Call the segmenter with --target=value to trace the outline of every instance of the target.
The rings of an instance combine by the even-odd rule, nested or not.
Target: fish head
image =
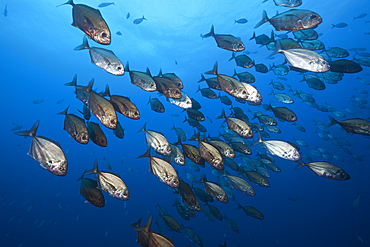
[[[132,119],[136,119],[134,120],[140,119],[140,114],[138,110],[134,110],[129,112],[129,117]]]
[[[174,160],[176,164],[181,165],[185,165],[185,161],[184,156],[181,155],[176,157],[175,158]]]
[[[115,116],[109,116],[103,115],[101,119],[102,124],[107,127],[111,129],[116,129],[117,125],[117,117]]]
[[[167,181],[166,180],[166,185],[167,183],[170,187],[177,188],[179,187],[179,180],[177,176],[175,178],[175,176],[172,178]]]
[[[111,36],[109,28],[108,27],[106,28],[100,29],[93,33],[92,39],[98,43],[101,44],[105,45],[109,45],[111,42]]]
[[[296,114],[292,113],[289,114],[285,117],[287,117],[287,121],[289,121],[293,122],[297,120],[297,118]]]
[[[98,146],[105,147],[107,146],[107,142],[106,138],[102,136],[98,136],[96,141]]]
[[[65,176],[67,171],[67,161],[65,160],[60,160],[58,161],[54,161],[56,162],[49,161],[47,165],[49,166],[49,171],[54,174],[58,176]]]
[[[123,67],[122,63],[113,63],[108,65],[107,71],[112,74],[115,75],[119,76],[124,75],[124,65]]]
[[[88,132],[85,133],[77,134],[76,139],[76,141],[82,144],[87,144],[89,140]]]
[[[164,145],[162,150],[159,150],[161,154],[163,154],[167,156],[171,155],[171,150],[170,145]]]
[[[232,45],[232,50],[235,51],[243,51],[245,48],[244,44],[241,42],[243,41],[239,41]]]
[[[302,19],[302,26],[306,29],[314,27],[318,25],[322,22],[322,20],[321,16],[320,16],[314,12],[310,12],[312,13],[305,15]]]
[[[127,188],[123,188],[122,190],[118,190],[114,193],[113,197],[114,197],[121,200],[128,200],[129,198],[129,192]]]
[[[309,62],[315,72],[325,72],[329,70],[330,70],[330,66],[329,62],[324,59],[323,57],[319,57],[317,60]]]
[[[246,129],[242,131],[241,134],[244,138],[253,138],[253,130],[251,129]],[[234,154],[235,156],[235,153]]]

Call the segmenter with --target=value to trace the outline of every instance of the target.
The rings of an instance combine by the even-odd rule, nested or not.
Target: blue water
[[[294,172],[295,162],[276,158],[276,163],[283,171],[279,173],[270,172],[270,188],[264,188],[251,183],[256,193],[256,197],[249,197],[233,190],[236,200],[225,204],[214,202],[222,214],[235,221],[241,231],[235,234],[224,221],[209,222],[200,212],[190,221],[183,220],[172,205],[177,196],[149,172],[148,158],[135,159],[147,150],[143,133],[135,133],[147,122],[147,129],[161,131],[172,144],[177,139],[171,125],[183,128],[189,139],[195,130],[183,121],[185,114],[182,109],[168,103],[163,96],[145,91],[131,84],[128,73],[121,77],[111,75],[91,63],[87,50],[77,51],[72,50],[82,43],[83,33],[72,25],[71,5],[56,7],[62,0],[17,1],[0,1],[0,11],[7,4],[8,16],[0,15],[1,37],[1,57],[0,61],[2,88],[1,155],[2,161],[0,191],[0,232],[1,246],[140,246],[136,243],[137,235],[130,225],[143,215],[143,223],[151,215],[158,216],[157,202],[166,208],[178,222],[193,228],[202,239],[205,246],[218,246],[227,241],[227,246],[352,246],[369,246],[369,241],[369,154],[369,139],[363,136],[347,134],[337,125],[328,128],[332,134],[348,139],[352,145],[348,147],[354,154],[364,155],[362,162],[343,152],[341,148],[319,137],[312,119],[329,123],[328,114],[308,106],[285,88],[284,92],[294,98],[295,104],[286,106],[297,114],[298,121],[308,132],[302,133],[289,123],[277,121],[282,134],[270,133],[272,139],[291,141],[295,138],[305,140],[311,148],[324,147],[332,154],[340,155],[345,162],[333,160],[332,163],[344,169],[352,178],[347,181],[338,181],[316,176],[307,167]],[[257,78],[254,84],[262,94],[264,104],[283,105],[272,97],[270,81],[278,78],[272,71],[263,74],[236,66],[235,61],[228,61],[232,52],[218,48],[213,38],[203,39],[199,35],[208,33],[213,23],[217,34],[231,34],[242,39],[247,51],[259,53],[248,55],[257,62],[267,65],[280,64],[285,60],[280,53],[272,59],[265,59],[272,52],[249,40],[253,33],[270,35],[272,28],[269,22],[254,30],[261,17],[262,11],[266,10],[269,17],[289,9],[275,6],[272,0],[262,4],[262,0],[164,1],[141,1],[121,1],[100,10],[112,32],[112,44],[103,48],[112,50],[124,64],[129,60],[131,70],[144,71],[148,67],[155,76],[159,70],[176,73],[184,82],[184,92],[201,103],[201,112],[212,119],[213,124],[207,119],[203,124],[211,136],[217,136],[223,121],[215,119],[223,108],[229,113],[229,107],[222,104],[219,99],[211,100],[196,93],[198,86],[207,87],[205,82],[197,84],[201,73],[211,70],[216,60],[221,74],[232,75],[235,68],[238,73],[248,71]],[[76,143],[63,128],[64,116],[56,115],[70,105],[69,113],[78,114],[77,109],[82,109],[82,103],[74,97],[74,88],[64,86],[77,73],[79,85],[86,85],[90,79],[95,78],[94,90],[101,91],[109,84],[111,93],[127,96],[137,105],[141,115],[141,120],[131,120],[119,114],[118,118],[125,130],[125,137],[120,141],[109,129],[101,127],[108,138],[108,147],[102,149],[90,141],[86,146]],[[352,0],[332,1],[304,0],[299,8],[313,10],[323,17],[323,21],[316,29],[326,47],[369,48],[370,36],[363,33],[370,31],[370,15],[360,19],[352,18],[370,10],[368,1]],[[294,89],[311,94],[319,105],[329,104],[348,115],[345,119],[358,117],[368,119],[369,108],[359,109],[350,103],[351,96],[368,97],[357,92],[354,88],[369,90],[369,86],[361,83],[356,77],[369,78],[370,69],[364,66],[362,72],[355,74],[345,74],[343,80],[334,86],[327,83],[325,91],[316,91],[308,87],[298,72],[290,71],[286,82]],[[75,182],[86,169],[91,169],[96,158],[101,170],[105,170],[103,156],[109,161],[114,172],[120,174],[130,190],[130,199],[125,203],[105,194],[106,204],[104,208],[96,208],[79,195],[80,182]],[[14,122],[28,129],[39,119],[40,125],[37,134],[58,141],[66,154],[69,165],[66,177],[56,177],[41,167],[27,154],[32,139],[16,136],[11,130]],[[177,246],[199,246],[187,239],[183,233],[172,232],[165,228],[162,219],[158,220],[167,237],[171,238]],[[253,206],[264,214],[265,220],[259,220],[246,216],[242,210],[237,210],[237,201],[243,206]],[[149,96],[159,97],[167,111],[162,114],[152,111],[147,104]],[[198,172],[192,172],[199,180],[201,173],[207,174],[208,180],[216,182],[217,178],[211,173],[210,164]],[[265,112],[263,108],[239,103],[232,99],[233,106],[240,106],[249,117],[248,109]],[[351,205],[359,191],[362,195],[358,208],[351,210]],[[185,167],[174,165],[180,176],[189,183],[184,173]],[[96,8],[102,1],[86,0],[82,3]],[[301,147],[301,152],[308,154],[317,162],[323,158],[312,156],[307,148]],[[330,28],[341,21],[349,25],[344,28]],[[133,24],[133,20],[143,16],[147,19],[138,25]],[[239,18],[247,18],[247,24],[233,24]],[[350,115],[342,107],[350,108],[356,114]],[[252,147],[252,158],[256,158],[256,148]],[[103,47],[90,40],[90,46]],[[42,104],[34,104],[33,100],[42,100]],[[350,51],[350,60],[356,52]],[[157,228],[153,223],[152,230],[157,232]],[[99,122],[93,115],[91,121]],[[196,145],[192,140],[184,142]],[[65,99],[60,105],[55,102]],[[128,171],[131,164],[134,172]],[[299,199],[293,202],[288,197]],[[127,12],[132,16],[126,20]],[[118,30],[123,36],[115,35]]]

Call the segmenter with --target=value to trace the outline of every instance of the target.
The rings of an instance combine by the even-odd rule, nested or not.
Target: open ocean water
[[[145,71],[147,67],[155,77],[161,68],[164,73],[174,73],[183,81],[183,92],[200,103],[202,112],[206,117],[202,124],[207,130],[206,135],[213,138],[225,133],[223,119],[216,119],[224,109],[228,117],[231,113],[230,107],[219,100],[203,97],[197,89],[208,87],[205,81],[198,83],[202,74],[211,70],[217,60],[219,73],[231,76],[236,73],[249,72],[256,78],[253,84],[263,96],[262,104],[290,108],[299,117],[295,123],[303,126],[307,132],[300,131],[292,123],[276,120],[280,134],[265,130],[271,137],[262,139],[289,141],[304,140],[309,147],[300,146],[300,153],[310,156],[313,161],[328,161],[346,171],[350,176],[349,180],[339,181],[317,176],[307,166],[295,171],[297,163],[274,156],[276,164],[282,172],[268,170],[270,187],[262,187],[250,182],[255,192],[252,198],[232,188],[235,198],[226,204],[216,201],[209,203],[237,224],[239,232],[235,232],[227,225],[227,219],[210,221],[199,211],[188,221],[180,216],[173,205],[180,195],[149,172],[149,158],[136,159],[148,149],[143,132],[137,133],[146,122],[147,129],[161,132],[171,144],[178,140],[173,125],[184,130],[189,140],[197,130],[183,120],[189,116],[157,92],[144,91],[130,82],[129,71],[122,76],[112,75],[90,62],[88,50],[77,51],[73,49],[82,44],[84,33],[72,25],[72,5],[56,6],[65,2],[57,0],[26,1],[22,0],[0,0],[0,9],[5,12],[0,16],[1,36],[1,55],[0,64],[3,93],[1,99],[2,118],[0,122],[1,134],[0,232],[1,246],[138,246],[136,233],[131,225],[143,215],[142,226],[151,214],[157,220],[166,237],[171,238],[176,246],[199,246],[180,233],[168,230],[159,216],[157,204],[166,208],[178,223],[194,229],[205,246],[241,246],[369,246],[369,207],[370,140],[366,136],[347,133],[338,125],[324,127],[330,123],[329,115],[340,121],[353,118],[369,119],[369,111],[370,71],[368,66],[362,66],[362,71],[355,73],[344,73],[343,78],[335,84],[324,82],[325,90],[311,89],[303,79],[303,73],[290,70],[287,75],[278,76],[271,70],[266,73],[257,72],[255,66],[247,69],[236,65],[232,52],[218,47],[213,37],[205,38],[200,36],[209,33],[212,25],[216,34],[229,34],[240,38],[246,49],[234,55],[247,55],[257,64],[261,63],[269,67],[282,64],[285,60],[282,53],[267,58],[273,51],[249,38],[264,34],[270,38],[272,29],[277,36],[284,34],[297,41],[292,32],[276,31],[269,22],[255,29],[265,9],[269,18],[292,8],[276,6],[273,1],[252,0],[174,1],[160,0],[116,1],[114,5],[98,7],[103,1],[95,0],[75,1],[75,4],[85,4],[100,11],[111,31],[111,44],[103,46],[88,38],[89,46],[112,50],[125,66],[127,61],[132,71]],[[117,114],[125,135],[123,139],[116,138],[112,130],[100,125],[107,138],[108,147],[99,147],[90,140],[87,145],[78,144],[63,128],[64,115],[56,115],[69,107],[68,113],[83,117],[77,110],[82,111],[83,104],[75,96],[74,87],[63,85],[71,81],[77,73],[77,84],[85,86],[94,77],[93,91],[102,92],[108,83],[111,93],[128,97],[140,111],[140,120],[133,120]],[[314,11],[322,17],[322,22],[315,29],[326,49],[340,47],[349,52],[348,60],[370,57],[370,2],[362,0],[323,1],[315,0],[303,0],[302,5],[296,8]],[[109,171],[104,159],[110,163],[113,173],[118,173],[129,189],[130,200],[121,201],[104,192],[105,205],[102,209],[87,203],[79,193],[81,181],[75,181],[97,161],[101,171]],[[44,169],[28,155],[32,138],[15,135],[15,131],[28,131],[37,120],[41,120],[36,136],[44,136],[59,143],[68,161],[67,176],[56,176]],[[199,180],[204,173],[211,182],[224,183],[225,177],[218,178],[208,162],[198,171],[191,170],[188,158],[184,167],[171,162],[180,177],[191,186],[203,188],[202,184],[188,180],[185,170]],[[273,114],[262,107],[238,102],[224,91],[214,90],[218,94],[230,97],[233,107],[240,107],[253,123],[260,123],[249,111],[257,110],[276,119]],[[295,90],[311,95],[317,104],[326,108],[328,113],[319,110],[293,94]],[[263,221],[249,216],[238,209],[238,203],[244,206],[253,206],[264,215]],[[294,104],[283,104],[270,94],[272,89],[277,93],[285,93],[294,99]],[[250,159],[258,159],[257,151],[265,153],[265,149],[250,145],[258,140],[256,131],[253,139],[245,139],[252,151]],[[150,97],[159,99],[165,107],[165,113],[154,112],[148,103]],[[269,84],[272,80],[283,84],[285,89],[281,91],[275,89]],[[225,166],[230,175],[243,176]],[[144,16],[146,20],[136,25],[133,21]],[[244,162],[238,154],[234,160],[240,165]],[[188,140],[182,143],[198,146],[196,141]],[[153,220],[151,231],[159,231]],[[234,23],[244,17],[247,23]],[[92,115],[90,121],[99,123],[98,119]],[[306,73],[322,77],[322,73]],[[202,208],[209,208],[201,201]],[[326,54],[322,49],[315,52]],[[207,79],[216,76],[204,75]],[[93,175],[85,176],[95,180]]]

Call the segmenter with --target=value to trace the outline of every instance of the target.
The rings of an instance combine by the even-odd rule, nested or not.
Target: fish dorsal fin
[[[98,174],[99,172],[98,167],[98,163],[96,159],[94,163],[93,169],[87,171],[86,170],[84,174],[88,175],[89,174]]]
[[[72,81],[68,83],[63,84],[66,86],[77,86],[77,74],[75,74]]]
[[[146,74],[147,74],[151,77],[152,76],[150,71],[148,67],[146,69]]]
[[[16,132],[14,133],[21,136],[25,136],[34,137],[36,134],[36,132],[38,128],[40,121],[41,120],[37,120],[36,122],[31,129],[27,131],[22,131]]]
[[[226,117],[224,109],[222,109],[222,112],[220,116],[216,117],[216,119],[226,118]]]
[[[149,146],[146,152],[143,154],[137,157],[138,158],[149,157],[150,158],[151,157],[150,152],[150,146]]]
[[[218,72],[217,74],[218,66],[218,62],[216,61],[212,70],[204,73],[207,74],[216,74],[217,76]]]
[[[130,72],[129,67],[129,61],[127,61],[126,66],[124,68],[125,71]]]
[[[152,216],[151,214],[147,221],[145,225],[146,226],[139,227],[132,229],[135,231],[142,232],[140,231],[145,231],[149,233],[150,231],[151,224],[152,220]]]
[[[67,112],[70,106],[70,104],[65,110],[59,113],[56,114],[58,115],[67,115]]]
[[[138,131],[137,132],[137,133],[141,132],[145,132],[146,130],[146,126],[147,122],[145,122],[144,126]],[[150,101],[150,100],[149,99],[149,101]]]

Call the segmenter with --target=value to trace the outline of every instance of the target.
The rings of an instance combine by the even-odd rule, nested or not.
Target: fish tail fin
[[[25,136],[34,137],[36,134],[36,132],[39,126],[40,120],[37,120],[35,124],[33,125],[31,129],[27,131],[22,131],[16,132],[14,133],[21,136]]]
[[[57,115],[67,115],[67,112],[70,106],[70,104],[65,110],[61,112],[56,114]]]
[[[201,79],[197,82],[199,83],[206,80],[203,74],[201,74]]]
[[[137,222],[131,224],[131,226],[135,227],[139,227],[143,216],[141,216]]]
[[[72,81],[68,83],[63,84],[66,86],[77,86],[77,74],[75,74]]]
[[[294,170],[297,170],[305,166],[306,166],[306,162],[305,164],[302,160],[299,160],[298,163],[299,163],[295,168]]]
[[[259,131],[257,131],[258,133],[258,140],[251,146],[254,146],[258,144],[263,142],[261,135]]]
[[[189,120],[187,118],[185,115],[185,118],[183,122],[184,123]]]
[[[149,99],[147,105],[149,104],[151,100],[151,96],[149,96]]]
[[[178,141],[172,145],[181,145],[182,144],[181,139],[182,138],[178,137]]]
[[[233,76],[234,78],[237,74],[236,70],[234,68],[234,72]]]
[[[266,22],[270,20],[269,19],[267,15],[267,13],[264,9],[262,15],[262,20],[253,28],[257,28]]]
[[[84,42],[80,45],[74,48],[74,50],[79,51],[79,50],[88,49],[90,48],[88,42],[87,38],[85,37],[87,36],[84,36],[83,41]]]
[[[331,122],[326,126],[329,127],[338,123],[332,116],[328,115],[329,118]]]
[[[238,206],[236,210],[242,209],[242,207],[240,203],[238,202],[237,201]]]
[[[84,174],[88,175],[89,174],[95,174],[99,172],[98,167],[98,163],[96,159],[94,163],[93,169],[87,171],[86,170]]]
[[[255,39],[256,38],[255,33],[254,31],[253,35],[249,40]]]
[[[143,20],[147,20],[144,16],[144,14],[142,18]]]
[[[226,117],[224,109],[222,109],[222,112],[220,116],[216,117],[216,119],[226,118]]]
[[[227,61],[232,61],[230,60],[235,59],[235,54],[236,53],[232,52],[232,57]]]
[[[67,2],[56,6],[56,7],[60,7],[60,6],[69,4],[73,6],[74,4],[73,0],[68,0]]]
[[[81,174],[80,178],[79,178],[75,181],[77,182],[83,179],[86,171],[88,169],[86,169],[82,175]]]
[[[273,30],[271,32],[271,37],[270,38],[271,42],[274,42],[275,40],[275,34]]]
[[[138,133],[144,131],[146,131],[146,126],[147,122],[145,122],[144,126],[138,131],[136,132]]]
[[[214,33],[214,25],[212,25],[211,28],[210,32],[202,36],[203,37],[208,37],[216,35]]]
[[[333,23],[331,29],[334,29],[332,28],[336,27]]]
[[[198,84],[198,88],[196,92],[196,93],[200,91],[201,89],[199,85]]]
[[[126,66],[124,68],[125,71],[130,72],[129,67],[129,61],[127,61]]]
[[[268,58],[282,51],[283,50],[282,48],[279,40],[278,39],[275,43],[275,49],[273,53],[272,52],[269,56],[265,57]]]
[[[150,146],[149,146],[146,152],[143,154],[137,157],[137,158],[150,157],[148,158],[152,157],[150,155]]]
[[[150,231],[151,224],[152,220],[152,216],[151,214],[147,221],[145,225],[146,226],[138,227],[133,229],[134,231],[138,231],[139,232],[144,231],[149,233]]]
[[[195,141],[193,140],[198,141],[200,138],[200,132],[199,131],[191,138],[187,140],[191,141]]]
[[[218,62],[216,61],[214,66],[212,70],[210,71],[204,73],[206,74],[216,74],[217,76]]]
[[[271,89],[271,93],[267,94],[270,95],[275,95],[274,91],[272,90],[274,89]],[[270,85],[272,83],[271,81]]]
[[[147,75],[152,76],[149,68],[147,66],[146,70],[146,74],[149,74]]]

